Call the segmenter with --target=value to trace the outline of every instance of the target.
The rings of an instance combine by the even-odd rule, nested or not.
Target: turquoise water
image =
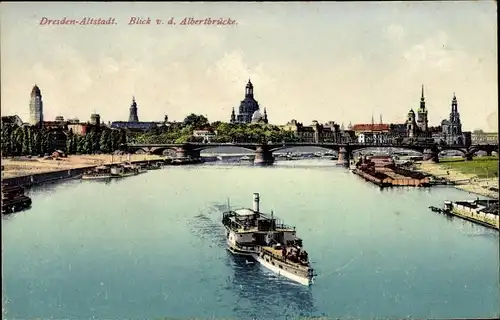
[[[230,166],[209,165],[186,167],[169,167],[126,179],[102,183],[91,181],[74,181],[32,189],[33,209],[2,219],[3,280],[2,284],[5,319],[156,319],[170,317],[283,319],[287,316],[325,316],[341,318],[470,318],[499,316],[499,233],[457,218],[450,219],[429,210],[430,205],[441,206],[443,200],[470,199],[476,197],[452,188],[380,190],[344,169],[333,167],[329,160],[306,160],[280,163],[272,167]],[[258,265],[233,257],[225,250],[221,216],[229,196],[232,207],[251,207],[253,192],[260,192],[262,212],[271,210],[288,224],[296,225],[318,274],[316,283],[308,288],[274,276]]]

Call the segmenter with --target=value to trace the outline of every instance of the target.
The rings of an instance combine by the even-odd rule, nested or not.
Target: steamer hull
[[[225,212],[222,221],[226,231],[227,248],[233,254],[252,258],[264,267],[278,275],[307,286],[312,284],[314,276],[313,271],[308,260],[308,255],[302,246],[302,240],[296,236],[296,232],[295,227],[290,227],[285,225],[271,213],[271,215],[264,214],[259,211],[259,195],[254,193],[254,205],[252,209],[246,208]]]

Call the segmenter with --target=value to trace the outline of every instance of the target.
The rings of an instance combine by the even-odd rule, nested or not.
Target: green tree
[[[183,122],[183,125],[186,126],[191,126],[196,129],[196,128],[200,128],[205,126],[209,124],[208,120],[205,116],[201,115],[197,115],[193,113],[192,113],[186,117]]]
[[[112,151],[111,148],[110,131],[108,130],[102,130],[100,138],[100,150],[104,153],[109,153]]]
[[[66,154],[71,154],[72,148],[73,136],[73,132],[74,131],[70,130],[67,137],[66,144]]]
[[[33,152],[35,155],[39,155],[43,152],[41,151],[42,147],[42,138],[41,133],[38,129],[34,134],[33,138],[33,142],[34,148]]]
[[[21,152],[22,155],[29,155],[30,153],[29,128],[30,127],[27,126],[23,127],[21,135],[22,135],[21,142],[22,147]]]

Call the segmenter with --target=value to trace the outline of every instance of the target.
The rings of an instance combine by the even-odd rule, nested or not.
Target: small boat
[[[439,212],[440,214],[443,210],[440,208],[433,206],[429,206],[429,209],[434,212]]]
[[[125,164],[116,165],[111,167],[111,177],[114,178],[121,178],[138,175],[139,174],[147,172],[147,170],[143,169],[138,166],[133,165],[129,163],[125,163]]]
[[[151,163],[146,166],[145,168],[148,170],[157,170],[162,168],[162,166],[160,162],[154,162],[156,163]]]
[[[82,180],[104,180],[111,179],[112,177],[111,169],[105,166],[95,167],[94,169],[87,172],[82,175]]]

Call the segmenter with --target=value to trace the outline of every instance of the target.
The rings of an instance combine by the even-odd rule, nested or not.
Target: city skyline
[[[29,94],[34,83],[40,87],[43,97],[45,119],[50,120],[60,115],[85,121],[95,109],[104,121],[127,121],[132,96],[136,96],[140,117],[143,121],[163,119],[165,114],[179,122],[190,112],[206,115],[210,121],[227,121],[232,109],[237,108],[244,95],[245,84],[250,77],[255,87],[255,97],[262,109],[267,108],[272,124],[284,124],[293,118],[306,124],[312,120],[360,123],[370,123],[372,116],[382,115],[386,123],[404,123],[409,109],[417,110],[420,102],[420,88],[424,83],[426,104],[429,114],[429,126],[436,126],[449,117],[453,93],[456,93],[464,130],[498,131],[497,89],[496,7],[494,2],[415,3],[234,3],[230,5],[218,3],[141,3],[140,7],[132,3],[31,4],[17,3],[2,3],[1,20],[2,115],[19,115],[25,122],[29,117]],[[237,20],[238,26],[128,26],[126,20],[131,16],[167,18],[222,16]],[[120,24],[115,26],[38,26],[40,18],[75,18],[73,12],[81,12],[81,16],[115,17]]]

